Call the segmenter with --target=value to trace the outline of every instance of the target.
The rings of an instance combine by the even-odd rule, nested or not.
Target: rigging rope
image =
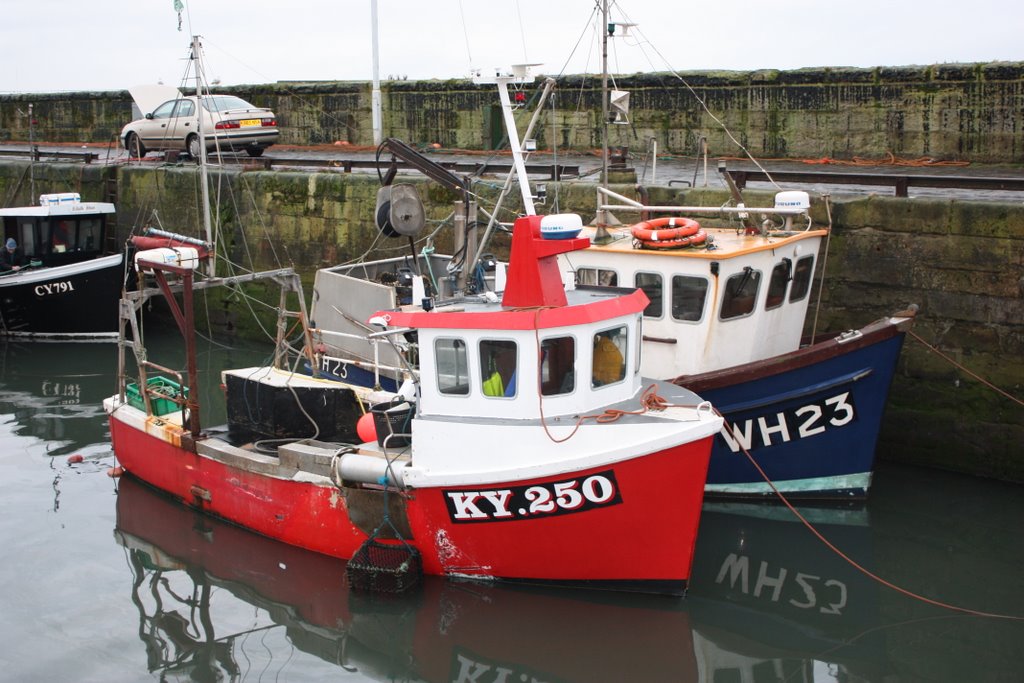
[[[1013,402],[1024,407],[1024,400],[1014,396],[1005,391],[968,369],[962,364],[940,351],[934,346],[925,341],[924,339],[912,330],[908,330],[908,334],[923,345],[929,350],[936,354],[964,373]]]
[[[1024,617],[976,610],[948,603],[927,597],[904,588],[883,578],[857,562],[831,542],[806,519],[777,487],[747,449],[737,440],[730,424],[716,408],[714,412],[725,420],[723,424],[730,436],[739,444],[744,455],[771,489],[774,494],[813,535],[852,567],[875,582],[913,599],[941,608],[970,615],[1018,621],[1024,621]]]

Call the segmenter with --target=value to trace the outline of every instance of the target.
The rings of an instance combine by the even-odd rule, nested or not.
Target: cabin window
[[[769,310],[780,307],[785,300],[786,288],[792,276],[792,260],[785,258],[773,268],[768,287],[765,305],[765,310]]]
[[[597,387],[621,381],[625,376],[625,365],[627,342],[627,330],[625,326],[599,332],[593,337],[592,387]]]
[[[55,223],[51,236],[51,252],[56,253],[62,253],[73,249],[76,241],[76,226],[74,221],[70,220],[60,220]]]
[[[661,318],[663,314],[663,279],[661,275],[657,273],[647,273],[641,272],[635,274],[635,286],[644,291],[650,301],[644,311],[643,315],[647,317],[656,318]]]
[[[449,395],[469,395],[470,382],[467,348],[465,340],[454,338],[437,338],[434,343],[436,376],[439,393]]]
[[[720,315],[721,319],[726,320],[748,315],[754,310],[761,277],[761,273],[748,266],[743,271],[732,276],[726,281],[725,290]]]
[[[558,395],[572,393],[575,389],[575,337],[568,336],[545,339],[541,341],[541,393],[545,396]]]
[[[697,322],[702,319],[708,290],[708,283],[707,279],[700,277],[677,275],[672,278],[672,317],[676,320],[691,322]]]
[[[814,257],[810,255],[798,259],[794,270],[792,286],[790,292],[790,302],[800,301],[806,297],[809,291],[813,273],[813,267]]]
[[[34,227],[34,222],[30,220],[20,224],[20,233],[17,239],[18,245],[22,250],[22,253],[27,257],[36,255],[36,243]]]
[[[101,219],[96,218],[82,219],[78,225],[77,249],[85,251],[98,251],[101,247],[101,239],[102,223]]]
[[[636,318],[636,332],[638,343],[634,344],[634,374],[637,375],[640,373],[642,357],[642,348],[643,344],[641,342],[643,338],[643,318],[639,314]]]
[[[618,286],[616,271],[606,269],[581,267],[576,270],[576,281],[578,285]]]
[[[480,341],[479,348],[481,368],[481,388],[484,395],[494,397],[515,397],[517,390],[517,346],[514,341],[485,339]]]

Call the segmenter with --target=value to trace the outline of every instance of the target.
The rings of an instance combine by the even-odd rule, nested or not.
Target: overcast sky
[[[370,0],[185,0],[180,33],[173,0],[13,0],[4,3],[0,34],[4,64],[0,72],[0,93],[15,93],[121,89],[144,83],[180,84],[191,34],[202,35],[209,79],[228,85],[295,80],[370,80],[373,74]],[[640,35],[612,40],[609,58],[611,70],[620,74],[640,71],[900,65],[1024,60],[1024,3],[1007,0],[723,0],[688,3],[682,0],[627,0],[612,2],[611,20],[637,23]],[[541,62],[540,72],[548,74],[600,72],[599,38],[595,37],[594,0],[378,0],[380,77],[455,78],[468,76],[472,68],[489,68],[525,62]]]

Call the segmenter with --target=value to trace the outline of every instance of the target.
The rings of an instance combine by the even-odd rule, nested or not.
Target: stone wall
[[[711,155],[718,157],[742,156],[744,148],[758,158],[883,158],[888,152],[904,158],[927,157],[983,163],[1020,163],[1024,150],[1024,62],[871,68],[818,68],[787,71],[656,73],[616,77],[616,87],[632,92],[630,124],[610,126],[611,145],[643,150],[653,137],[661,154],[694,155],[700,138],[707,138]],[[504,137],[494,87],[475,86],[465,80],[395,81],[382,83],[384,134],[415,144],[438,144],[446,148],[485,149],[496,147]],[[346,141],[354,145],[372,145],[369,82],[320,82],[238,86],[220,89],[275,109],[282,129],[281,144],[310,145]],[[115,142],[121,127],[131,119],[131,101],[126,91],[2,96],[0,100],[0,140],[29,140],[27,104],[35,105],[35,140],[47,142]],[[601,146],[600,79],[578,76],[559,77],[551,112],[535,136],[541,149],[590,150]],[[715,122],[722,120],[735,141]],[[530,98],[537,92],[535,85],[525,91]]]
[[[969,370],[1020,399],[1024,397],[1024,208],[1020,204],[950,200],[906,199],[873,196],[836,200],[832,208],[834,230],[830,238],[818,330],[852,329],[916,303],[921,307],[913,337],[908,337],[893,388],[880,448],[884,458],[1024,482],[1024,407],[968,375]],[[315,268],[353,260],[372,249],[373,258],[409,253],[403,240],[378,241],[372,218],[378,182],[372,174],[235,171],[212,172],[221,250],[237,262],[264,268],[293,264],[301,273],[309,295]],[[133,230],[149,224],[188,234],[199,234],[198,173],[194,164],[161,167],[37,164],[31,175],[24,163],[0,162],[0,192],[8,205],[30,202],[30,183],[36,192],[78,191],[87,199],[100,200],[108,188],[116,189],[120,242]],[[237,293],[196,306],[204,322],[222,334],[246,332],[251,308]],[[454,197],[438,185],[414,180],[426,204],[437,251],[451,253],[449,217]],[[547,210],[572,211],[588,217],[594,214],[594,185],[582,182],[548,184]],[[650,204],[719,205],[728,199],[722,192],[650,187]],[[476,184],[483,206],[493,206],[495,184]],[[815,222],[827,223],[826,210],[815,203]],[[510,221],[519,207],[512,203],[500,218]],[[508,238],[497,238],[493,248],[500,256]],[[922,341],[935,347],[950,360],[931,352]],[[616,190],[631,195],[635,189],[624,185]],[[757,193],[747,193],[750,204],[758,202]]]

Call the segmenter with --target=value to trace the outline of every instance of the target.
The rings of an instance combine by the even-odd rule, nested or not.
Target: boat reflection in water
[[[108,429],[103,417],[102,400],[109,392],[116,369],[116,347],[110,343],[96,342],[58,342],[36,341],[29,343],[0,340],[0,413],[14,415],[11,425],[18,434],[28,435],[47,442],[50,454],[55,456],[69,453],[85,444],[102,444],[102,450],[109,451]]]
[[[350,591],[345,580],[345,562],[273,541],[192,511],[126,476],[118,487],[116,539],[127,549],[133,576],[131,598],[139,613],[139,635],[145,644],[150,672],[159,672],[162,680],[301,680],[329,674],[336,666],[370,680],[409,680],[493,683],[576,681],[644,681],[877,680],[881,649],[851,638],[876,623],[876,591],[837,558],[814,548],[820,543],[809,534],[782,537],[792,522],[746,516],[743,508],[705,509],[691,594],[687,599],[462,582],[426,577],[420,590],[408,595],[381,595]],[[867,526],[822,524],[832,530],[848,528],[847,542],[859,531],[866,538]]]
[[[816,538],[785,506],[768,503],[706,502],[702,512],[692,587],[686,601],[695,621],[694,641],[703,681],[759,681],[882,680],[885,675],[885,648],[881,633],[870,632],[879,625],[879,586]],[[801,513],[827,540],[862,565],[871,566],[872,546],[867,510],[861,503],[847,506],[799,507]]]

